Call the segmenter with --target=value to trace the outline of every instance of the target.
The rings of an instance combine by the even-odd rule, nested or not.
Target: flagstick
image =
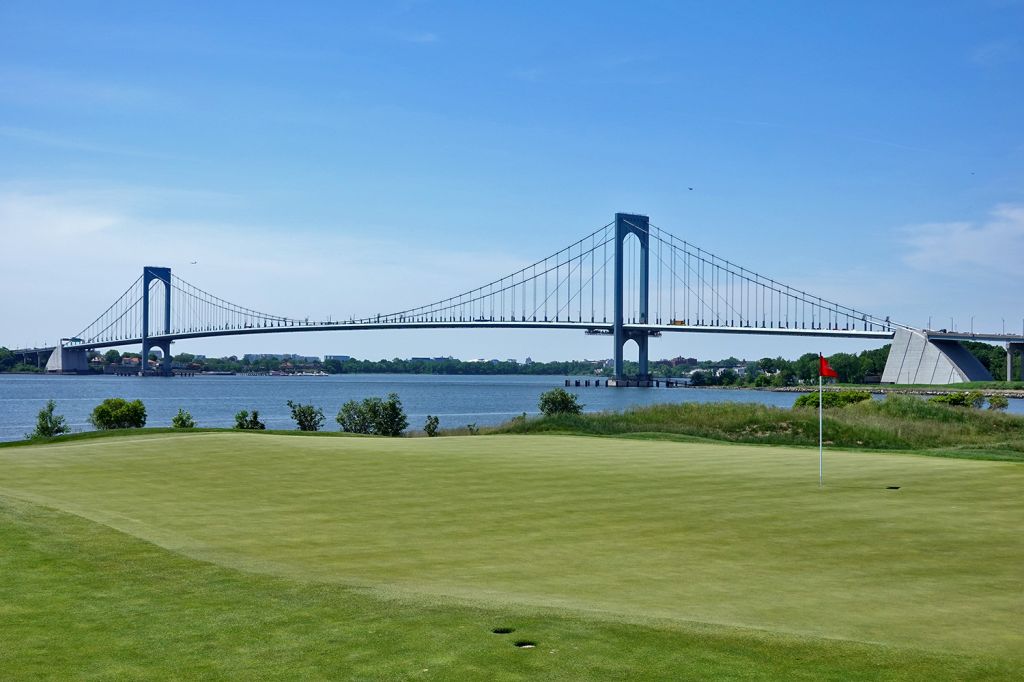
[[[823,409],[822,405],[823,387],[823,378],[819,371],[819,488],[823,487]]]

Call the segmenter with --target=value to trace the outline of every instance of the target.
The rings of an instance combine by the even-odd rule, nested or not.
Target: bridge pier
[[[614,287],[613,336],[614,378],[616,383],[625,381],[624,362],[624,345],[631,340],[636,342],[639,350],[638,356],[639,372],[637,379],[641,382],[649,381],[648,333],[625,330],[624,309],[624,241],[631,234],[635,235],[640,242],[639,324],[647,324],[649,307],[649,217],[635,214],[615,213],[614,263]]]
[[[1015,352],[1020,356],[1020,362],[1018,380],[1024,382],[1024,343],[1015,343],[1011,342],[1007,344],[1007,354],[1006,381],[1012,381],[1013,356]]]
[[[140,365],[140,375],[145,375],[148,365],[148,358],[151,348],[157,347],[162,350],[164,357],[161,363],[160,373],[166,375],[170,374],[170,341],[155,343],[150,342],[150,286],[153,281],[162,282],[164,289],[163,318],[162,333],[167,334],[171,333],[171,269],[165,267],[145,266],[143,274],[142,307],[142,328],[141,332],[142,346],[142,355]]]

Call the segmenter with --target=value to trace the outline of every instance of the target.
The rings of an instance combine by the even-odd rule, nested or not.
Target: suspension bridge
[[[52,351],[46,368],[53,373],[86,370],[88,350],[141,344],[143,359],[154,347],[163,351],[159,374],[171,374],[171,343],[186,339],[273,333],[421,329],[570,329],[611,338],[614,362],[614,385],[649,385],[649,339],[668,333],[705,333],[879,339],[894,340],[883,381],[898,383],[946,383],[991,379],[991,375],[958,342],[969,339],[1008,344],[1009,355],[1024,351],[1024,335],[958,333],[947,330],[917,330],[784,284],[707,251],[650,223],[648,216],[618,212],[614,220],[542,260],[469,291],[417,307],[359,318],[315,321],[265,313],[223,299],[173,274],[170,268],[146,266],[138,277],[111,305],[81,331],[66,338]],[[632,340],[638,348],[639,376],[627,377],[624,370],[624,346]]]

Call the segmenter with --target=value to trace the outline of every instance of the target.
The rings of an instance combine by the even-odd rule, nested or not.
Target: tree
[[[361,403],[354,400],[348,401],[342,405],[336,417],[336,421],[343,432],[362,434],[369,434],[373,432],[373,416],[367,408],[368,399]]]
[[[400,435],[408,425],[408,420],[397,393],[390,393],[384,401],[378,397],[367,398],[360,402],[348,401],[341,408],[336,416],[336,420],[341,430],[349,433],[372,434],[395,437]]]
[[[119,364],[121,360],[121,356],[120,352],[115,349],[110,349],[104,353],[104,359],[107,364]]]
[[[145,407],[141,400],[128,401],[122,398],[108,398],[94,408],[89,418],[89,422],[95,427],[102,430],[112,429],[141,428],[145,426],[147,416]]]
[[[14,354],[7,347],[0,347],[0,371],[7,371],[13,368],[16,363]]]
[[[772,386],[779,387],[790,386],[796,384],[796,376],[792,369],[787,365],[785,366],[781,366],[777,373],[773,375],[771,382]]]
[[[858,357],[852,354],[846,353],[835,353],[828,358],[829,365],[838,373],[838,381],[844,383],[863,383],[863,375],[861,369],[861,363]]]
[[[258,410],[253,410],[251,414],[246,410],[242,410],[235,414],[235,429],[248,430],[266,430],[266,425],[259,418],[259,414]]]
[[[580,414],[584,406],[578,402],[578,397],[562,388],[554,388],[542,394],[539,401],[539,409],[544,416],[551,416],[559,414]]]
[[[791,363],[792,369],[799,381],[803,383],[817,383],[818,374],[820,366],[819,361],[819,357],[817,353],[806,353]],[[782,361],[776,361],[777,364]]]
[[[178,429],[190,429],[195,427],[196,425],[190,413],[179,407],[178,413],[172,418],[172,427]]]
[[[437,435],[439,424],[439,419],[437,416],[427,415],[424,430],[428,437],[434,437]]]
[[[408,421],[397,393],[390,393],[387,398],[381,403],[375,426],[375,432],[379,435],[395,437],[400,435],[408,425]]]
[[[989,402],[988,409],[995,411],[1003,411],[1007,409],[1009,405],[1009,402],[1005,395],[998,394],[989,396],[988,400]]]
[[[56,404],[54,400],[49,400],[44,408],[40,410],[37,416],[37,422],[34,431],[26,436],[28,439],[45,438],[49,438],[65,434],[71,431],[63,416],[54,414]]]
[[[290,408],[292,417],[301,431],[319,431],[325,419],[323,411],[318,407],[308,404],[295,403],[289,399],[286,404]]]

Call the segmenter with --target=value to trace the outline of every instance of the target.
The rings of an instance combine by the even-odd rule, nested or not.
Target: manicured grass
[[[1019,530],[1024,469],[1019,464],[852,453],[829,454],[825,489],[817,489],[817,453],[799,449],[550,436],[491,436],[427,439],[306,438],[238,433],[152,434],[8,449],[0,452],[0,618],[3,628],[0,669],[12,677],[363,678],[618,679],[997,679],[1015,675],[1023,661],[1024,543]],[[535,650],[513,648],[516,637],[537,641]],[[516,627],[512,635],[490,634],[498,626]]]
[[[997,412],[937,405],[913,396],[890,395],[883,401],[869,401],[826,411],[824,421],[824,440],[831,446],[858,449],[913,451],[922,454],[968,458],[1024,461],[1024,417]],[[549,433],[604,435],[682,436],[723,441],[783,445],[818,446],[818,415],[816,409],[791,409],[740,403],[681,403],[632,408],[624,411],[513,420],[493,431],[500,433],[534,434]]]

